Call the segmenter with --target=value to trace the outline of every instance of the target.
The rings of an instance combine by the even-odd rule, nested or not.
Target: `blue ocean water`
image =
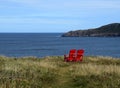
[[[104,56],[120,57],[120,37],[61,37],[62,33],[0,33],[0,55],[3,55],[13,57],[33,56],[39,57],[50,56],[57,56],[61,55],[68,54],[69,50],[72,49],[84,49],[85,51],[85,55],[90,55],[97,56],[95,55]]]

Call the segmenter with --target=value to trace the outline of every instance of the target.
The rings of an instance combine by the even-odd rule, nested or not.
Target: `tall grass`
[[[13,58],[2,56],[0,56],[0,88],[120,88],[120,59],[110,57],[106,57],[96,56],[98,57],[88,56],[84,57],[84,58],[83,62],[64,62],[62,56],[58,56],[39,58],[33,57]]]

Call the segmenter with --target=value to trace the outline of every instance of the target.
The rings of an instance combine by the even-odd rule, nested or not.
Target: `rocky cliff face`
[[[62,37],[112,37],[117,36],[115,37],[120,36],[120,23],[113,23],[111,24],[105,25],[98,28],[84,30],[70,31],[66,33],[63,34]]]

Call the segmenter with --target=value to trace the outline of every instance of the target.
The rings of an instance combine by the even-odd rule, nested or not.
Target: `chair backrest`
[[[76,49],[71,49],[69,53],[68,61],[73,61],[75,59],[76,55]]]
[[[82,61],[83,59],[84,50],[82,49],[78,50],[77,51],[76,61]]]

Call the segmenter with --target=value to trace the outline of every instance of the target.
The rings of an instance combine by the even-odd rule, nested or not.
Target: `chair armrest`
[[[68,57],[68,55],[64,55],[64,61],[67,61]]]

